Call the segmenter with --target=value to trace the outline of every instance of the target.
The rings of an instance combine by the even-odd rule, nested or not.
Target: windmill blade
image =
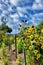
[[[4,16],[1,17],[1,22],[5,24],[8,22],[8,19]]]

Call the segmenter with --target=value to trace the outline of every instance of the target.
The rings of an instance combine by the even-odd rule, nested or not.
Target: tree
[[[42,29],[43,27],[43,20],[41,21],[40,22],[36,27],[38,29]]]
[[[43,20],[41,21],[40,22],[36,27],[38,33],[40,34],[41,31],[39,30],[43,29]]]
[[[2,30],[7,33],[11,33],[12,31],[12,29],[5,24],[1,24],[3,25],[0,25],[0,30]]]
[[[6,24],[4,19],[4,24],[3,22],[1,26],[0,24],[0,48],[2,48],[3,55],[2,53],[3,56],[2,59],[5,65],[8,65],[8,62],[9,58],[6,53],[6,49],[7,51],[6,47],[9,45],[10,48],[9,42],[10,44],[10,39],[9,41],[10,37],[7,36],[9,35],[5,33],[11,33],[12,31],[12,29],[8,26]],[[7,44],[7,45],[6,46],[6,44]]]

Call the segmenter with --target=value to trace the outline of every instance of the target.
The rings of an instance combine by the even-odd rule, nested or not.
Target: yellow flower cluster
[[[25,43],[28,51],[29,50],[31,52],[30,57],[32,53],[33,55],[32,59],[33,58],[36,57],[38,60],[42,55],[43,57],[43,54],[39,51],[42,50],[43,50],[43,29],[41,30],[39,31],[41,31],[40,34],[38,32],[35,26],[33,25],[31,26],[23,27],[27,29],[23,32],[23,34],[25,39],[23,40]]]
[[[30,35],[33,30],[34,32],[35,27],[34,29],[34,25],[32,26],[30,26],[26,27],[26,31],[23,33],[26,35]]]

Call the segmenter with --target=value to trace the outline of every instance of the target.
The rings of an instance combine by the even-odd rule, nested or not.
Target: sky
[[[42,19],[43,21],[43,0],[0,0],[0,24],[2,24],[1,18],[4,16],[6,18],[7,22],[6,24],[10,27],[11,27],[13,31],[12,32],[11,34],[18,34],[19,23],[20,24],[26,26],[34,24],[35,25],[37,25]],[[27,22],[22,22],[22,20],[27,20]]]

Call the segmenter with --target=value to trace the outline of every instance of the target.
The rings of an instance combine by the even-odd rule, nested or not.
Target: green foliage
[[[11,33],[12,31],[12,29],[5,24],[1,24],[3,25],[0,25],[0,30],[5,31],[3,32]]]
[[[23,44],[20,38],[17,42],[17,47],[19,52],[20,50],[22,53],[23,49]]]
[[[41,31],[39,30],[43,29],[43,20],[41,21],[40,22],[36,27],[38,33],[40,34]]]
[[[3,25],[0,25],[0,49],[2,49],[2,60],[4,64],[8,63],[9,60],[9,56],[7,56],[8,51],[7,50],[8,45],[9,47],[9,43],[12,44],[14,40],[14,39],[13,35],[12,37],[5,33],[11,33],[12,31],[12,29],[5,24],[1,24]]]
[[[35,27],[34,25],[25,27],[21,27],[20,34],[20,38],[22,39],[21,43],[25,44],[26,52],[26,58],[27,62],[32,63],[30,62],[34,62],[34,60],[38,60],[37,61],[41,63],[39,64],[43,63],[41,60],[43,59],[42,56],[43,58],[43,50],[42,52],[43,48],[43,21],[41,21],[39,25],[38,23],[38,26]],[[22,41],[23,41],[23,42],[22,43]],[[19,46],[19,45],[18,44],[18,46]],[[24,47],[24,46],[23,45],[23,47]],[[28,50],[28,51],[27,52],[27,50]],[[40,62],[40,61],[41,61],[42,62]]]

